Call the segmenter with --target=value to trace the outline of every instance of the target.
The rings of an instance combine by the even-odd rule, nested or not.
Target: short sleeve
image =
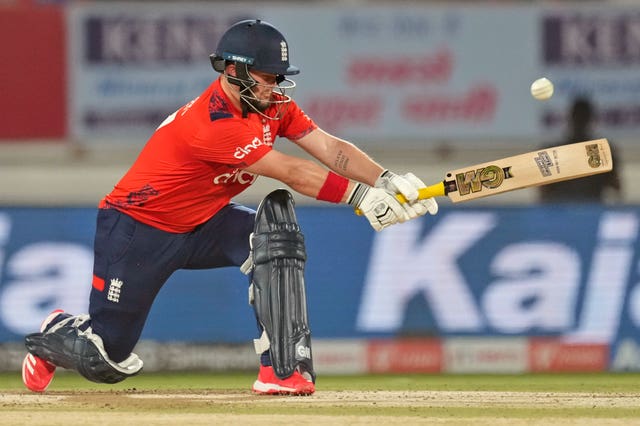
[[[286,111],[281,119],[281,125],[279,129],[278,135],[294,141],[300,139],[314,130],[318,127],[314,121],[304,113],[302,109],[298,106],[296,102],[292,100],[287,106],[287,110]]]
[[[194,157],[200,160],[228,165],[232,167],[242,168],[250,165],[257,161],[271,150],[271,146],[264,143],[263,135],[249,124],[238,118],[231,118],[218,120],[200,131],[188,143]]]

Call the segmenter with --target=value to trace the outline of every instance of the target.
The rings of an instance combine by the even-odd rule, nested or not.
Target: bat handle
[[[419,189],[419,194],[418,198],[422,200],[438,196],[442,196],[446,195],[445,187],[443,182],[439,182],[439,183],[422,188]],[[401,194],[396,194],[396,198],[402,203],[408,203],[407,199]],[[362,215],[362,213],[358,208],[354,211],[358,215]]]
[[[422,188],[419,189],[419,194],[418,198],[422,200],[422,199],[426,199],[434,197],[447,195],[446,194],[444,182],[439,182],[439,183]],[[406,198],[401,194],[396,194],[396,197],[400,202],[405,203],[407,202]]]

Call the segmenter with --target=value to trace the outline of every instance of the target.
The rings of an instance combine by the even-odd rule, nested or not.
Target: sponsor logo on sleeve
[[[256,136],[250,143],[240,147],[237,147],[233,155],[236,159],[242,159],[253,151],[259,147],[263,145],[263,141]]]

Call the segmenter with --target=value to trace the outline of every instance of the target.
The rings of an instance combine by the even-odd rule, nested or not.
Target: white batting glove
[[[396,174],[388,170],[384,170],[377,179],[374,186],[377,188],[381,188],[385,189],[389,192],[396,194],[397,193],[401,194],[410,202],[418,200],[418,188],[404,176]]]
[[[425,215],[427,213],[434,215],[438,212],[438,204],[434,198],[429,198],[407,203],[410,207],[416,211],[419,216]],[[417,190],[426,186],[422,180],[417,177],[412,173],[406,173],[403,177],[413,185]]]
[[[422,216],[428,213],[435,215],[438,210],[438,205],[435,199],[431,198],[422,200],[418,200],[418,190],[426,186],[422,180],[421,180],[412,173],[408,173],[404,175],[398,175],[388,170],[384,170],[375,182],[375,187],[384,188],[391,192],[402,194],[408,202],[403,205],[412,219],[416,217]]]
[[[397,199],[394,194],[387,191],[385,189],[372,187],[364,184],[357,184],[347,202],[357,211],[366,217],[369,221],[374,230],[379,231],[393,224],[404,222],[412,218],[407,211]]]

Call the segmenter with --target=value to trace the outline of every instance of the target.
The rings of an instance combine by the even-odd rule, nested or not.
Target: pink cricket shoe
[[[262,366],[261,364],[257,380],[253,383],[253,392],[265,395],[270,394],[293,395],[312,395],[315,391],[315,386],[313,382],[305,378],[300,372],[296,371],[290,376],[282,380],[276,376],[272,366]]]
[[[28,389],[34,392],[44,392],[53,379],[56,367],[56,366],[48,362],[37,356],[28,353],[25,358],[22,365],[22,376],[23,382]],[[40,332],[44,332],[48,325],[60,314],[65,311],[58,309],[52,312],[43,322],[40,328]]]

